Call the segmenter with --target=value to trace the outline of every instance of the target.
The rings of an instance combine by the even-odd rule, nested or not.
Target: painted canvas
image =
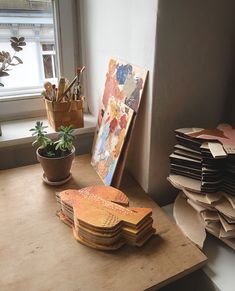
[[[94,148],[91,163],[103,181],[105,185],[111,185],[112,180],[118,160],[120,156],[121,152],[132,118],[134,112],[132,109],[122,102],[118,101],[113,97],[109,97],[104,115],[101,122],[99,131]]]
[[[115,59],[110,59],[109,61],[104,90],[100,107],[99,112],[98,119],[97,134],[101,124],[104,113],[107,107],[108,101],[110,97],[114,97],[115,99],[124,103],[136,112],[138,111],[139,106],[141,99],[144,86],[147,76],[147,70],[133,65],[127,62]]]

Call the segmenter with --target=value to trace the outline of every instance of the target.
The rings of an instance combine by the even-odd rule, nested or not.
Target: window
[[[8,77],[0,78],[5,87],[0,87],[0,121],[33,116],[37,116],[43,114],[45,110],[40,94],[43,88],[43,83],[48,79],[54,83],[56,83],[58,76],[63,75],[72,80],[75,74],[78,63],[78,44],[77,40],[78,34],[77,30],[78,24],[78,9],[76,0],[15,0],[9,1],[0,0],[0,50],[9,50],[9,40],[11,36],[24,36],[27,44],[23,51],[19,52],[19,56],[23,61],[23,65],[15,66]]]
[[[9,76],[1,78],[1,82],[4,84],[4,88],[0,93],[0,97],[3,96],[16,95],[23,94],[26,90],[33,93],[38,91],[39,93],[45,81],[45,75],[43,70],[49,74],[49,70],[52,69],[52,75],[50,78],[56,79],[55,72],[55,66],[57,66],[55,56],[55,50],[46,56],[44,52],[42,57],[40,56],[41,44],[43,42],[49,42],[54,46],[55,42],[53,17],[52,10],[52,1],[21,1],[11,1],[11,5],[7,1],[3,1],[0,14],[0,40],[1,50],[9,51],[12,56],[15,52],[11,49],[10,42],[10,38],[24,36],[27,44],[22,51],[18,52],[17,54],[23,62],[23,64],[13,67],[11,71],[9,71]],[[54,56],[49,57],[53,52]]]

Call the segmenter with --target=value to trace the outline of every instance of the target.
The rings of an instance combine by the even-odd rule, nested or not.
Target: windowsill
[[[0,136],[0,148],[2,148],[16,145],[30,143],[34,141],[35,139],[29,130],[35,126],[35,122],[39,120],[43,121],[44,125],[48,125],[47,131],[50,138],[56,137],[56,132],[49,125],[46,117],[38,117],[36,118],[25,119],[3,122],[1,122],[2,136]],[[93,115],[89,114],[84,114],[84,127],[82,128],[75,129],[75,136],[88,133],[93,133],[95,130],[97,119]]]
[[[4,89],[3,88],[0,94],[0,103],[4,102],[15,101],[23,100],[28,99],[35,99],[42,98],[42,97],[41,93],[43,89],[42,87],[37,87],[39,88],[25,88],[20,90],[18,89],[13,90],[7,89],[4,93]]]

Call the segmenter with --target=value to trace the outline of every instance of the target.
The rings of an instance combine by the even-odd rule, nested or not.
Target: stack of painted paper
[[[170,155],[171,171],[171,175],[176,175],[173,179],[182,180],[193,187],[194,190],[209,193],[213,193],[219,191],[223,191],[234,196],[235,194],[235,131],[231,126],[223,124],[212,130],[208,130],[192,128],[176,129],[176,138],[178,142],[172,155]]]
[[[174,216],[177,223],[184,233],[202,249],[206,236],[206,230],[210,233],[218,238],[235,250],[235,197],[222,192],[213,193],[197,193],[183,187],[183,185],[177,185],[177,187],[183,191],[179,193],[174,204]],[[175,186],[176,186],[175,181],[169,178],[169,181]]]
[[[110,186],[97,185],[77,190],[66,190],[56,195],[60,210],[58,211],[58,215],[62,221],[69,225],[73,228],[74,237],[83,244],[96,249],[105,250],[114,250],[119,248],[126,243],[135,246],[141,246],[155,233],[155,229],[153,227],[152,210],[149,208],[143,208],[123,207],[128,205],[128,198],[124,193]]]
[[[101,178],[105,185],[111,185],[119,189],[130,143],[130,139],[140,104],[147,75],[147,70],[133,65],[129,63],[111,58],[108,65],[104,90],[99,109],[96,133],[94,140],[92,160],[91,163]]]
[[[192,128],[187,128],[176,130],[176,138],[178,142],[174,149],[174,153],[170,155],[171,171],[170,175],[168,179],[173,186],[183,191],[178,197],[175,202],[174,209],[174,215],[178,224],[189,237],[198,245],[202,248],[205,237],[205,229],[223,241],[231,247],[235,249],[235,176],[235,131],[231,126],[223,124],[212,130],[208,130]]]

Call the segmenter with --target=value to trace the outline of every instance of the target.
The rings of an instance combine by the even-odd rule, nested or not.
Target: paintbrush
[[[66,96],[69,91],[70,91],[72,87],[75,83],[77,79],[77,76],[74,77],[74,78],[68,86],[66,90],[63,92],[63,96]]]
[[[61,77],[59,81],[57,95],[56,101],[58,102],[62,101],[64,94],[63,94],[64,92],[66,81],[64,77]]]
[[[81,80],[81,76],[84,70],[85,70],[85,66],[81,67],[83,68],[78,67],[77,70],[77,82],[75,90],[75,95],[74,93],[75,99],[75,100],[79,100],[80,98],[81,88],[80,84]]]

